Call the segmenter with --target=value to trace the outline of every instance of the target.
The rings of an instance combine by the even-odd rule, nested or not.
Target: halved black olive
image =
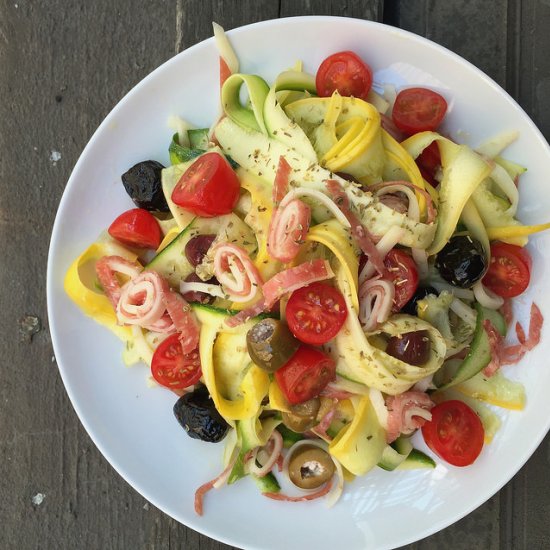
[[[168,212],[169,210],[162,188],[161,173],[164,167],[161,163],[151,160],[140,162],[132,167],[125,173],[121,177],[125,189],[136,205],[141,208],[151,211]]]
[[[488,266],[487,258],[482,245],[479,241],[467,235],[452,237],[442,250],[437,254],[435,265],[443,279],[455,286],[462,288],[469,288],[482,278],[487,270]]]
[[[186,431],[190,437],[208,442],[219,442],[225,437],[230,427],[217,410],[205,385],[200,385],[194,391],[187,393],[178,399],[173,408],[174,414],[179,423]]]
[[[185,255],[190,264],[195,268],[201,263],[216,237],[216,234],[201,234],[190,239],[185,246]]]
[[[415,292],[413,296],[405,305],[401,310],[401,313],[406,313],[414,316],[418,315],[417,308],[417,302],[422,299],[431,294],[438,296],[437,290],[430,286],[419,286]]]
[[[247,338],[247,346],[250,357],[255,364],[268,372],[272,373],[287,363],[299,347],[300,343],[291,333],[287,326],[283,322],[270,318],[266,318],[255,325],[248,331]]]
[[[424,330],[418,330],[391,337],[388,342],[385,352],[390,355],[408,364],[416,366],[420,366],[428,362],[430,358],[431,343],[428,331]]]

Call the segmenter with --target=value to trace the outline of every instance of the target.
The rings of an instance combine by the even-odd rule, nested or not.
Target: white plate
[[[537,447],[550,427],[550,402],[546,390],[550,385],[550,371],[547,367],[548,337],[519,366],[506,369],[509,376],[524,381],[529,401],[525,411],[503,414],[503,427],[472,468],[461,469],[439,464],[434,471],[390,473],[378,469],[348,486],[341,501],[330,511],[321,501],[296,504],[274,502],[262,497],[249,479],[207,495],[202,519],[193,512],[194,489],[220,472],[222,446],[204,444],[188,438],[171,415],[175,396],[164,390],[146,388],[146,367],[123,368],[120,341],[81,313],[63,293],[63,277],[69,265],[119,213],[133,205],[120,184],[120,175],[136,162],[149,158],[168,163],[167,149],[172,135],[166,119],[178,113],[198,126],[209,126],[218,110],[218,55],[212,38],[189,49],[164,64],[135,87],[111,112],[91,139],[74,170],[60,204],[52,236],[48,270],[48,304],[53,342],[59,368],[72,403],[88,433],[116,470],[149,501],[180,522],[221,541],[246,548],[334,548],[391,548],[418,540],[457,521],[496,493],[521,467]],[[550,151],[541,134],[517,104],[501,88],[469,63],[434,43],[401,30],[365,21],[326,17],[304,17],[263,22],[231,31],[229,35],[241,62],[241,70],[271,79],[301,58],[307,70],[314,72],[323,58],[337,51],[353,49],[374,67],[376,82],[426,85],[440,89],[449,100],[450,109],[445,128],[456,139],[476,144],[502,130],[519,129],[522,138],[509,149],[507,156],[526,165],[530,171],[522,177],[520,217],[525,221],[543,222],[550,211],[550,193],[541,191],[550,169]],[[550,234],[533,237],[529,248],[534,258],[533,286],[518,302],[524,312],[534,299],[545,313],[550,312],[550,294],[545,293],[550,257],[542,252],[550,247]]]

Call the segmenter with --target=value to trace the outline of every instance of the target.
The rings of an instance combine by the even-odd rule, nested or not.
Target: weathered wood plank
[[[382,20],[384,0],[371,0],[367,1],[353,0],[344,2],[340,1],[307,0],[305,1],[280,0],[280,16],[285,17],[303,15],[328,15],[348,17],[378,21]]]

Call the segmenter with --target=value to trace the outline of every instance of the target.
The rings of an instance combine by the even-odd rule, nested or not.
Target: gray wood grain
[[[67,398],[54,362],[47,321],[44,277],[50,233],[57,206],[71,169],[94,130],[119,99],[148,73],[172,55],[211,35],[212,19],[229,28],[280,16],[324,14],[381,19],[436,40],[469,59],[510,90],[548,137],[550,133],[550,61],[546,48],[537,47],[550,25],[549,1],[533,0],[435,2],[426,0],[296,1],[100,0],[92,3],[85,0],[5,0],[0,3],[0,237],[3,261],[0,265],[0,327],[2,359],[0,370],[0,548],[165,549],[182,548],[212,550],[230,548],[180,525],[150,505],[120,478],[96,449],[81,426]],[[547,473],[550,448],[548,438],[522,471],[495,497],[459,523],[409,548],[525,549],[550,547],[548,524],[550,484]],[[61,158],[55,162],[51,152],[60,152]]]

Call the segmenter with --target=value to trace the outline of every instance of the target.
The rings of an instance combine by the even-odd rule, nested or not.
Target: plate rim
[[[214,42],[214,38],[210,37],[195,44],[166,60],[134,85],[116,104],[102,121],[87,142],[72,170],[58,205],[50,239],[47,261],[47,308],[50,333],[58,370],[71,404],[88,436],[106,460],[130,487],[164,513],[179,523],[215,540],[238,547],[239,542],[230,536],[214,532],[206,525],[199,523],[195,518],[185,523],[175,517],[147,491],[142,489],[140,482],[124,470],[124,466],[117,461],[99,440],[82,411],[79,402],[66,378],[66,368],[57,358],[61,350],[60,338],[56,331],[56,324],[50,313],[55,300],[56,282],[53,277],[53,263],[61,230],[60,213],[64,211],[68,195],[67,190],[72,189],[76,184],[78,172],[89,150],[116,116],[125,102],[155,78],[157,74],[195,50],[204,47]],[[455,61],[464,64],[491,87],[503,96],[512,106],[520,111],[525,118],[534,136],[538,139],[550,158],[550,147],[542,133],[530,117],[513,97],[493,79],[472,63],[446,47],[415,33],[379,22],[349,17],[320,15],[286,17],[264,20],[234,28],[225,32],[229,37],[265,26],[284,25],[291,20],[307,24],[320,21],[335,22],[348,20],[367,27],[382,27],[391,34],[417,42],[451,56]],[[411,536],[402,540],[399,545],[404,545],[419,541],[452,525],[471,513],[498,493],[518,472],[532,456],[550,430],[550,415],[538,433],[538,437],[531,440],[531,444],[527,445],[509,470],[510,475],[505,475],[502,480],[495,484],[496,490],[482,492],[483,496],[473,497],[462,511],[449,518],[440,520]],[[389,546],[380,546],[377,548],[394,548]]]

